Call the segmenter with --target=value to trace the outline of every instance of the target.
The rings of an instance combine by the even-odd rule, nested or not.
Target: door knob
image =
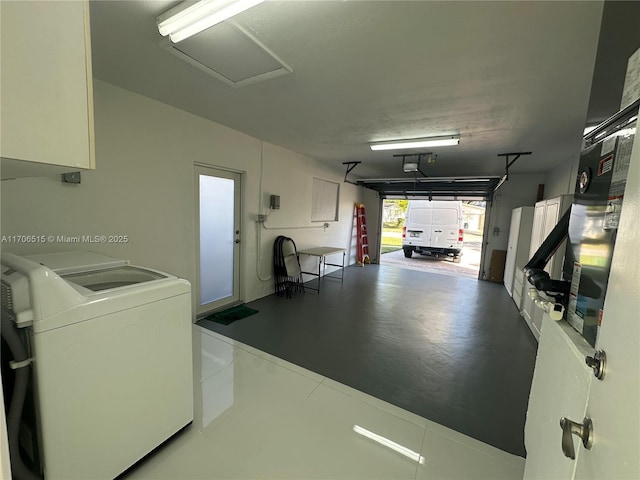
[[[582,441],[584,447],[588,450],[590,450],[593,444],[593,424],[590,418],[585,417],[582,424],[574,422],[564,417],[560,419],[560,425],[562,429],[562,450],[565,456],[571,459],[575,459],[575,450],[572,435],[578,436]]]
[[[602,380],[605,374],[606,366],[606,355],[603,350],[599,350],[595,352],[594,357],[588,356],[585,357],[585,361],[588,366],[593,369],[594,376],[599,379]]]

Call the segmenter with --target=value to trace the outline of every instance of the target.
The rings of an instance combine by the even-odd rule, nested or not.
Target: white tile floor
[[[525,459],[509,454],[343,385],[243,344],[194,325],[195,420],[190,428],[175,438],[126,477],[132,479],[206,479],[237,478],[312,479],[522,479]]]

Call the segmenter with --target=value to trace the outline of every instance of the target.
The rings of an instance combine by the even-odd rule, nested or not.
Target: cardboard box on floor
[[[506,252],[505,250],[493,250],[491,258],[489,274],[489,281],[497,283],[503,283],[504,272],[505,268]]]

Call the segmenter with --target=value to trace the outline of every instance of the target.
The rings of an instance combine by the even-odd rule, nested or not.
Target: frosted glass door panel
[[[239,252],[240,232],[239,228],[240,174],[206,167],[196,167],[196,191],[198,229],[197,234],[198,245],[197,252],[198,287],[197,314],[203,314],[230,304],[239,302]]]
[[[233,295],[234,259],[234,181],[229,179],[200,175],[200,304],[204,305]]]

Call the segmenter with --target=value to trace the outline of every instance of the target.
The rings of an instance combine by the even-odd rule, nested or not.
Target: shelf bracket
[[[497,191],[504,182],[508,180],[509,176],[509,169],[521,156],[526,155],[530,155],[533,153],[529,151],[530,152],[517,152],[503,153],[496,155],[499,157],[505,157],[505,173],[496,186],[493,191]],[[511,156],[515,157],[512,159],[508,158]]]
[[[343,165],[346,165],[346,171],[344,179],[344,183],[351,183],[353,182],[348,182],[347,177],[347,176],[357,165],[361,163],[361,161],[349,161],[347,162],[342,162]]]

